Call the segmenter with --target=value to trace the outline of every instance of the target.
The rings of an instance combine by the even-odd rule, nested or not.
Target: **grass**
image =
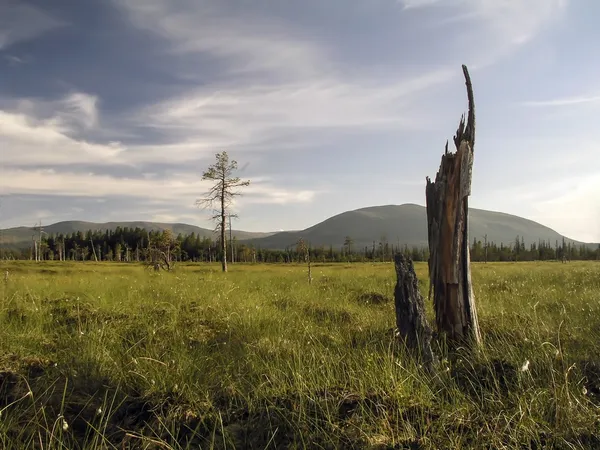
[[[394,273],[392,264],[314,265],[312,286],[307,284],[305,267],[289,265],[231,265],[229,274],[221,274],[217,265],[178,265],[173,273],[154,273],[132,264],[1,262],[0,272],[10,271],[0,288],[0,448],[79,449],[154,448],[158,449],[293,448],[565,448],[600,448],[600,263],[508,263],[473,264],[474,287],[484,344],[475,355],[462,350],[442,355],[442,366],[436,374],[429,374],[394,340]],[[424,296],[428,289],[426,264],[415,265]]]

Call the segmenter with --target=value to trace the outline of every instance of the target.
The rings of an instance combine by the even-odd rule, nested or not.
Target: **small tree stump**
[[[463,115],[454,139],[456,153],[448,152],[448,142],[434,183],[427,176],[426,197],[428,227],[430,291],[433,290],[437,330],[446,335],[449,341],[464,343],[470,339],[478,345],[481,340],[471,281],[469,243],[468,236],[468,197],[471,192],[471,183],[475,136],[475,112],[472,87],[467,67],[463,65],[463,72],[465,77],[469,104],[467,123]]]
[[[401,253],[395,254],[395,265],[397,280],[394,293],[395,299],[396,323],[399,335],[404,341],[409,349],[416,352],[421,356],[423,361],[427,366],[431,366],[436,360],[431,347],[431,343],[432,331],[426,320],[424,305],[424,300],[418,289],[418,280],[414,268],[412,260],[406,257]]]

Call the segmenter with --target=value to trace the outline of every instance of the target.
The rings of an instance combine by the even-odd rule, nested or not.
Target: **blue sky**
[[[460,64],[468,64],[474,86],[477,117],[477,133],[471,206],[520,215],[543,223],[572,238],[600,242],[600,59],[598,55],[600,2],[579,0],[54,0],[0,0],[0,227],[75,219],[95,221],[130,220],[178,221],[209,227],[208,213],[193,205],[207,188],[200,176],[218,151],[225,150],[240,163],[240,175],[253,181],[235,207],[240,216],[234,227],[251,231],[305,228],[342,211],[375,205],[411,203],[424,204],[425,176],[435,176],[446,139],[452,137],[467,101]]]

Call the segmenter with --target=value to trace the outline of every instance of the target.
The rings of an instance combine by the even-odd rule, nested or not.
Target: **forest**
[[[166,253],[171,262],[215,262],[221,259],[221,247],[219,239],[211,239],[194,233],[174,236],[169,230],[160,232],[137,228],[118,227],[113,230],[80,232],[43,236],[40,244],[36,239],[28,249],[0,249],[2,259],[92,261],[142,262],[150,259],[153,251],[160,249]],[[475,238],[470,242],[471,260],[475,262],[574,260],[600,260],[600,244],[597,249],[585,244],[575,245],[564,240],[552,242],[541,240],[526,246],[522,237],[516,236],[512,243],[486,242]],[[429,257],[428,247],[410,247],[399,242],[390,242],[384,235],[369,247],[356,248],[350,235],[342,242],[324,246],[311,247],[308,242],[310,259],[316,262],[361,262],[392,261],[394,253],[402,252],[415,261],[427,261]],[[296,243],[291,243],[286,249],[278,250],[259,248],[234,238],[227,245],[228,252],[227,259],[231,262],[260,263],[289,263],[302,261],[305,256]]]

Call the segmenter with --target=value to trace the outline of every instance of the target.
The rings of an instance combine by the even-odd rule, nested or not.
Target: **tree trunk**
[[[227,273],[227,256],[226,254],[227,250],[226,239],[225,204],[225,179],[222,180],[223,186],[221,196],[221,236],[222,258],[222,271]]]
[[[436,362],[431,346],[432,331],[426,320],[423,297],[418,289],[418,281],[414,269],[412,260],[401,253],[395,254],[395,265],[397,280],[394,293],[395,299],[396,323],[399,335],[404,341],[409,349],[418,353],[426,365],[430,366]]]
[[[98,259],[93,242],[93,240],[90,236],[90,241],[94,258],[95,258],[95,261],[98,262]]]
[[[454,141],[457,151],[453,153],[448,153],[448,142],[434,184],[427,176],[426,197],[428,226],[430,287],[433,291],[437,327],[439,332],[445,333],[450,341],[463,341],[471,339],[479,345],[481,339],[471,281],[468,230],[468,198],[470,194],[475,136],[475,114],[472,87],[467,68],[463,64],[463,70],[466,81],[469,106],[467,125],[463,114]]]

